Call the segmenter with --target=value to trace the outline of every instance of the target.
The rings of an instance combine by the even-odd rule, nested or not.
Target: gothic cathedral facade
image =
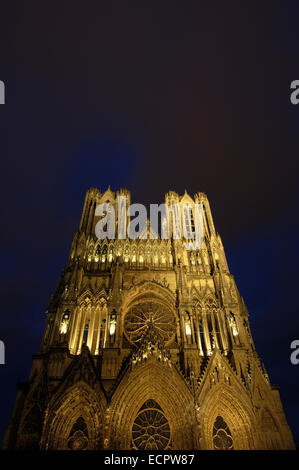
[[[20,384],[11,420],[4,439],[3,448],[52,450],[97,449],[160,449],[294,449],[294,443],[283,409],[277,387],[271,385],[266,371],[255,349],[248,320],[248,312],[228,267],[221,239],[215,228],[206,194],[198,193],[192,198],[186,193],[182,196],[170,191],[165,195],[165,205],[203,203],[204,215],[204,238],[200,251],[185,250],[184,240],[143,237],[136,239],[99,239],[95,236],[96,208],[99,203],[110,203],[117,210],[118,196],[124,196],[130,205],[130,193],[126,190],[100,192],[97,188],[91,188],[86,195],[80,226],[73,239],[69,259],[48,307],[45,331],[39,353],[34,356],[29,382]]]

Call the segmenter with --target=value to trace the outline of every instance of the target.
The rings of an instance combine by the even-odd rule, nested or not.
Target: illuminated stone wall
[[[114,193],[109,189],[103,194],[93,187],[87,192],[79,228],[72,242],[69,259],[49,304],[45,329],[40,350],[34,358],[29,382],[20,386],[11,422],[4,439],[4,448],[85,449],[294,449],[292,436],[286,421],[278,390],[272,387],[267,374],[255,349],[249,326],[247,309],[229,270],[220,236],[216,233],[206,194],[198,193],[192,199],[186,192],[182,197],[172,191],[165,195],[166,205],[202,203],[204,208],[204,239],[201,249],[196,251],[186,250],[183,239],[150,239],[151,227],[147,226],[147,239],[99,240],[95,235],[97,204],[111,203],[118,213],[118,196],[125,196],[129,206],[130,194],[126,189]]]

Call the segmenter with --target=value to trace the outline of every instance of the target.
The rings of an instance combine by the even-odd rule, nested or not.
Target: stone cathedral
[[[204,242],[199,250],[186,250],[183,239],[165,239],[159,235],[153,239],[146,233],[137,239],[98,239],[95,234],[97,205],[104,202],[112,205],[117,213],[119,196],[124,196],[130,205],[130,192],[124,189],[112,193],[109,187],[104,193],[92,187],[86,194],[80,225],[72,241],[69,258],[48,307],[44,334],[39,352],[34,357],[29,381],[18,384],[18,392],[11,420],[4,439],[3,449],[75,450],[118,449],[168,450],[201,449],[294,449],[293,438],[285,417],[277,386],[271,385],[266,371],[255,349],[248,320],[248,312],[228,267],[221,239],[215,229],[208,200],[204,193],[197,193],[192,199],[186,192],[183,196],[171,191],[165,195],[165,205],[203,204]],[[151,231],[149,223],[144,231]]]

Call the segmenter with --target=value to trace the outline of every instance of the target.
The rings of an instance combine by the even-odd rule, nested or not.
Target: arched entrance
[[[202,425],[202,431],[201,448],[211,450],[248,450],[257,448],[254,432],[254,418],[250,409],[250,405],[242,398],[242,394],[233,390],[230,386],[222,383],[210,390],[203,400],[203,405],[200,411],[200,418]]]
[[[95,392],[86,384],[82,382],[66,390],[64,394],[49,406],[43,432],[42,448],[52,450],[94,450],[102,448],[103,432],[103,406],[99,401]]]
[[[180,375],[174,368],[154,360],[140,365],[126,374],[114,395],[111,404],[110,436],[109,449],[140,449],[144,448],[153,449],[193,449],[192,427],[194,419],[194,415],[192,407],[193,400],[190,392]]]

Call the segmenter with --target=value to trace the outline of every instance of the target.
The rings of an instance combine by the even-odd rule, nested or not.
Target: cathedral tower
[[[176,239],[173,235],[174,216],[171,220],[170,238],[150,237],[150,224],[138,239],[97,239],[95,232],[98,219],[96,209],[99,204],[109,204],[129,221],[125,206],[119,207],[120,199],[130,205],[130,193],[126,190],[100,192],[92,187],[86,194],[80,225],[73,240],[68,261],[49,304],[44,334],[39,353],[35,355],[29,381],[20,385],[11,421],[2,446],[7,449],[250,449],[294,449],[292,436],[285,417],[277,387],[271,386],[267,373],[255,349],[248,321],[248,312],[228,267],[221,239],[215,228],[206,194],[198,193],[192,199],[186,192],[182,197],[171,191],[165,195],[165,205],[190,205],[189,222],[192,227],[194,204],[202,204],[204,236],[201,249],[187,251],[184,239]]]

